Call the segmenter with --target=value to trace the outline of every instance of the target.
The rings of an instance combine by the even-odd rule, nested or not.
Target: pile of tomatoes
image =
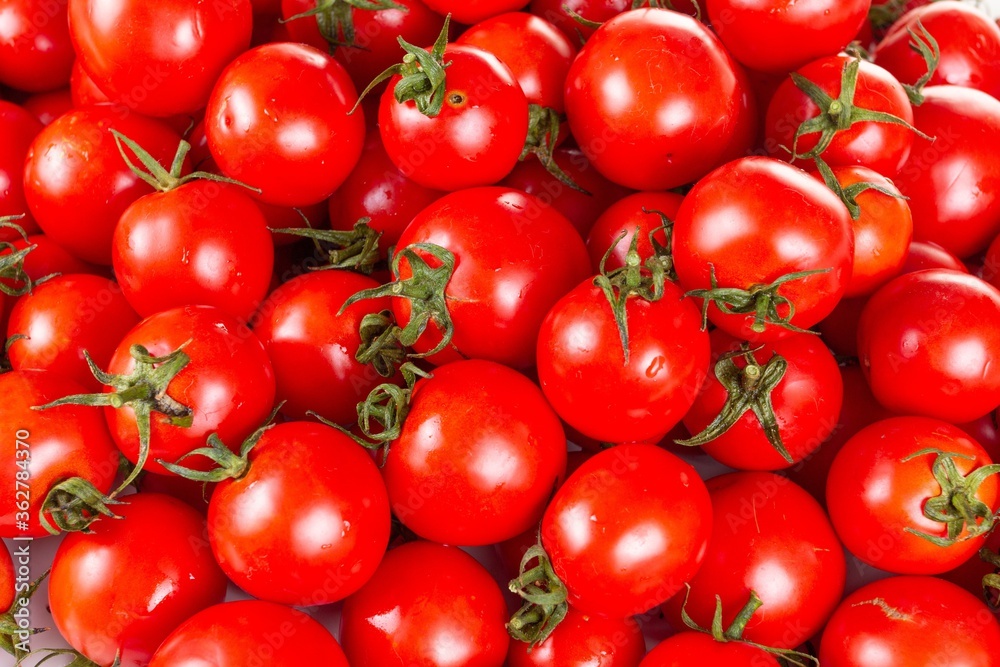
[[[881,0],[5,0],[0,6],[0,315],[5,335],[0,386],[0,646],[14,663],[114,667],[331,667],[665,667],[669,666],[980,667],[1000,665],[1000,424],[1000,26],[973,2]]]

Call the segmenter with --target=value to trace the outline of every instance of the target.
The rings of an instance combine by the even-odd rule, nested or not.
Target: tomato
[[[907,257],[901,270],[900,275],[926,269],[936,268],[947,269],[968,274],[968,270],[961,260],[937,244],[928,242],[913,241],[910,245]]]
[[[99,390],[101,386],[91,372],[84,356],[85,351],[100,368],[106,367],[118,343],[141,319],[129,305],[116,283],[103,277],[83,274],[58,276],[35,287],[33,291],[18,300],[11,314],[7,329],[7,339],[19,335],[6,347],[13,369],[38,369],[55,371],[91,391]]]
[[[469,25],[474,24],[506,12],[512,12],[521,9],[528,4],[528,0],[422,0],[429,8],[442,15],[450,14],[457,22]]]
[[[706,0],[704,6],[711,24],[735,59],[751,69],[779,73],[790,71],[820,57],[834,55],[852,40],[866,19],[872,0],[816,0],[804,3],[789,2],[785,0]]]
[[[566,85],[566,110],[572,134],[595,167],[610,180],[631,188],[649,190],[668,189],[697,180],[725,159],[754,112],[747,81],[715,36],[696,20],[676,12],[659,9],[641,9],[618,15],[596,31],[571,66]]]
[[[258,599],[298,606],[328,604],[343,599],[360,588],[375,571],[388,545],[390,528],[389,502],[376,465],[365,451],[345,435],[326,425],[307,422],[289,422],[265,429],[240,470],[218,485],[209,504],[208,525],[212,550],[226,575],[241,588]]]
[[[991,603],[996,598],[993,592],[984,591],[984,577],[998,574],[998,569],[996,565],[976,554],[963,564],[952,570],[939,576],[944,579],[961,587],[979,599]],[[1000,531],[994,530],[986,538],[985,548],[995,555],[1000,551]],[[995,615],[999,612],[991,605],[991,610]]]
[[[982,276],[983,279],[1000,290],[1000,234],[990,245],[985,255]]]
[[[675,219],[683,199],[681,195],[670,192],[641,192],[626,197],[607,207],[594,224],[587,238],[587,246],[593,270],[599,272],[601,262],[609,249],[613,247],[606,264],[606,270],[613,270],[624,266],[629,247],[634,235],[639,234],[637,249],[640,259],[644,262],[656,253],[650,238],[650,233],[665,225],[670,224]],[[653,235],[656,241],[668,249],[666,231],[660,230]]]
[[[726,164],[704,178],[688,193],[678,213],[673,230],[673,258],[679,281],[686,290],[708,290],[717,286],[747,291],[745,307],[720,309],[717,300],[706,304],[707,319],[731,335],[747,340],[770,341],[792,334],[795,326],[805,330],[828,316],[841,298],[850,279],[854,248],[853,232],[847,207],[829,189],[790,165],[770,158],[749,157]],[[790,275],[810,271],[819,272],[787,280]]]
[[[357,100],[355,88],[341,65],[316,49],[303,45],[281,43],[261,46],[242,54],[223,71],[210,95],[205,115],[205,130],[211,154],[225,175],[262,191],[257,197],[268,203],[286,206],[304,206],[324,201],[343,183],[359,159],[364,145],[365,125],[362,114],[348,115]]]
[[[986,451],[957,427],[935,420],[916,417],[899,417],[878,422],[860,431],[844,445],[832,463],[827,484],[827,504],[832,522],[847,549],[864,562],[885,571],[903,574],[938,574],[954,568],[973,557],[985,542],[985,522],[1000,506],[1000,492],[995,475],[978,482],[962,482],[972,472],[993,463]],[[970,503],[983,503],[983,513],[973,526],[958,518],[947,522],[931,518],[932,499],[939,497],[945,509],[933,511],[958,516],[959,499],[952,500],[951,494]],[[948,544],[936,544],[927,538],[946,540]]]
[[[823,667],[878,667],[889,664],[900,667],[927,667],[944,664],[966,667],[986,667],[994,662],[1000,648],[1000,625],[985,605],[955,585],[933,577],[921,576],[900,576],[870,583],[845,598],[831,618],[822,636],[819,659]]]
[[[632,2],[627,0],[531,0],[529,7],[530,12],[550,22],[575,44],[584,43],[594,32],[595,28],[579,22],[568,13],[569,9],[586,20],[602,23],[631,8]]]
[[[919,32],[918,23],[936,40],[941,52],[937,67],[929,82],[930,85],[947,84],[978,89],[995,97],[1000,96],[1000,64],[995,60],[1000,47],[1000,26],[982,11],[967,3],[949,1],[931,3],[908,12],[895,22],[879,44],[875,54],[875,61],[891,72],[903,83],[913,84],[927,73],[927,66],[922,56],[910,47],[911,38],[908,30]]]
[[[463,358],[487,359],[519,368],[533,366],[539,329],[549,309],[589,273],[589,260],[582,239],[559,213],[542,205],[535,197],[505,187],[473,188],[445,196],[418,214],[402,234],[397,247],[395,277],[403,282],[414,276],[414,258],[437,268],[442,263],[422,250],[401,255],[399,250],[417,244],[434,244],[455,255],[455,269],[442,289],[448,316],[455,330],[449,346],[430,358],[436,364]],[[430,323],[413,345],[414,351],[426,355],[441,344],[444,333],[440,320]],[[394,297],[392,308],[399,326],[406,327],[415,313],[409,298]],[[417,309],[425,307],[416,298]]]
[[[249,0],[215,0],[211,3],[193,3],[183,0],[167,0],[153,4],[139,0],[69,0],[70,33],[82,67],[98,86],[115,101],[146,115],[163,116],[195,112],[204,107],[213,85],[226,65],[250,46],[252,11]],[[170,35],[169,45],[164,44],[163,35]]]
[[[499,588],[487,571],[469,555],[456,548],[420,541],[403,545],[388,553],[372,579],[357,593],[345,601],[341,617],[340,632],[341,641],[351,667],[381,667],[385,665],[420,665],[428,667],[499,667],[503,665],[509,642],[505,627],[507,608]]]
[[[777,470],[787,468],[809,457],[832,433],[838,422],[843,399],[843,386],[836,360],[818,337],[807,334],[794,335],[770,344],[741,347],[740,342],[720,331],[712,333],[713,351],[717,365],[682,422],[694,437],[689,443],[700,442],[707,453],[725,465],[742,470]]]
[[[147,664],[160,643],[181,623],[204,608],[222,601],[226,590],[226,580],[204,543],[205,519],[190,507],[168,496],[146,493],[127,497],[127,504],[114,506],[120,520],[102,520],[93,526],[93,533],[74,533],[67,535],[56,552],[49,580],[49,605],[56,627],[68,643],[98,665],[109,667],[119,654],[122,667],[140,667]]]
[[[32,408],[81,391],[84,387],[52,371],[26,370],[9,372],[0,376],[0,418],[8,436],[4,439],[2,477],[5,483],[0,520],[0,536],[7,538],[24,536],[41,537],[49,535],[39,522],[39,514],[43,503],[52,487],[72,477],[80,477],[89,481],[103,493],[110,491],[118,469],[118,454],[107,428],[99,413],[80,406],[65,406],[39,411]],[[28,474],[28,499],[24,487],[16,488],[16,481],[22,481],[26,470]],[[16,504],[25,500],[30,501],[27,510],[22,510]],[[27,531],[17,527],[19,521],[28,521]]]
[[[723,627],[728,627],[747,601],[750,591],[756,592],[763,604],[747,623],[743,638],[773,648],[795,648],[821,629],[842,597],[845,580],[845,560],[842,548],[821,506],[802,489],[790,481],[771,473],[727,473],[707,481],[715,519],[704,563],[690,581],[690,593],[687,597],[686,611],[699,626],[708,627],[714,615],[717,595],[722,599]],[[679,620],[686,593],[682,591],[664,607],[674,627],[683,627]]]
[[[414,99],[396,100],[395,88],[401,80],[400,74],[393,76],[381,98],[378,118],[382,141],[389,157],[406,177],[427,188],[452,191],[498,183],[512,170],[519,158],[527,136],[529,115],[528,102],[510,69],[492,54],[474,47],[453,44],[446,47],[441,55],[432,50],[435,57],[450,63],[444,74],[442,105],[436,113],[425,115]]]
[[[858,330],[858,346],[861,363],[875,396],[882,405],[898,413],[928,416],[955,423],[972,421],[994,410],[1000,403],[1000,329],[995,325],[1000,319],[1000,292],[973,276],[943,269],[934,269],[901,276],[880,289],[865,306]]]
[[[470,360],[446,365],[435,369],[431,378],[418,382],[400,436],[390,446],[383,472],[394,514],[408,528],[425,539],[456,545],[489,545],[511,538],[537,524],[553,491],[564,474],[566,463],[566,441],[561,425],[535,384],[516,372],[493,362]]]
[[[42,130],[29,149],[24,169],[25,191],[31,214],[46,235],[78,257],[88,262],[110,265],[113,230],[125,209],[142,195],[152,192],[152,188],[131,171],[122,158],[111,131],[116,130],[140,145],[162,164],[171,164],[181,138],[164,125],[133,113],[123,116],[120,109],[104,106],[75,110],[61,117]]]
[[[702,564],[711,531],[712,506],[706,489],[694,469],[679,458],[653,445],[620,445],[595,455],[583,464],[556,493],[544,515],[541,528],[541,542],[559,579],[567,586],[569,606],[583,613],[622,618],[645,612],[674,595]]]
[[[641,663],[641,667],[696,667],[700,665],[725,665],[729,667],[779,667],[781,663],[773,656],[761,649],[738,641],[719,642],[708,634],[692,631],[685,631],[672,636],[655,647]]]
[[[534,646],[520,641],[512,641],[507,656],[507,667],[638,667],[645,652],[645,642],[638,624],[632,619],[610,619],[595,615],[588,615],[570,608],[566,617],[546,640]]]
[[[0,100],[0,217],[23,215],[29,212],[25,196],[23,181],[24,160],[33,139],[42,129],[42,124],[26,110],[12,103]],[[27,232],[37,231],[37,227],[30,218],[24,218],[15,222]],[[2,229],[0,233],[0,240],[13,240],[19,236],[11,229]]]
[[[153,655],[150,667],[181,667],[198,665],[204,667],[258,667],[266,664],[272,667],[291,667],[318,662],[329,667],[349,667],[343,652],[333,637],[321,624],[300,611],[264,601],[242,600],[216,605],[203,610],[188,619],[168,636]]]
[[[72,110],[73,106],[70,90],[66,88],[61,88],[53,91],[37,93],[25,99],[22,104],[23,108],[36,117],[43,125],[47,125],[62,115]]]
[[[832,167],[865,166],[889,178],[898,173],[909,156],[915,134],[912,129],[913,113],[910,101],[902,85],[886,70],[865,60],[859,60],[847,55],[835,55],[813,61],[797,70],[797,75],[814,84],[829,98],[838,100],[849,77],[856,76],[854,97],[839,113],[852,119],[848,129],[838,130],[839,119],[828,102],[822,107],[809,95],[798,87],[792,78],[787,78],[777,89],[767,109],[765,125],[765,146],[772,156],[792,160],[793,156],[784,149],[794,150],[800,157],[816,150],[825,134],[834,133],[828,147],[821,151],[822,159]],[[802,122],[819,123],[821,118],[828,123],[825,132],[816,131],[796,137]],[[866,111],[892,115],[903,122],[894,123],[863,120]]]
[[[67,24],[67,0],[11,0],[0,6],[0,83],[25,91],[34,92],[53,90],[68,84],[74,53]]]
[[[213,482],[201,482],[174,475],[166,475],[146,472],[137,483],[138,490],[144,493],[149,492],[169,495],[183,502],[198,511],[202,516],[207,516],[209,502],[214,489],[217,484]]]
[[[925,102],[914,109],[914,123],[918,129],[936,139],[932,142],[916,137],[910,157],[895,180],[896,187],[908,198],[913,217],[915,240],[936,243],[956,256],[967,257],[983,250],[1000,231],[1000,210],[995,203],[1000,191],[1000,167],[993,158],[1000,146],[1000,101],[984,93],[956,86],[934,86],[924,90]]]
[[[0,609],[5,613],[13,607],[16,596],[15,587],[15,574],[13,561],[10,552],[4,544],[0,551]]]
[[[130,205],[122,214],[113,236],[112,263],[126,299],[140,315],[147,316],[179,306],[190,305],[214,306],[243,321],[247,320],[267,294],[273,267],[273,245],[266,221],[244,188],[208,180],[195,180],[168,191],[146,195]]]
[[[71,94],[74,107],[79,108],[94,105],[104,105],[112,103],[107,94],[103,92],[86,72],[78,60],[73,66],[70,82]]]

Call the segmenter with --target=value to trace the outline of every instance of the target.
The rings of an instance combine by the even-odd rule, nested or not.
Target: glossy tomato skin
[[[721,597],[723,610],[723,627],[728,627],[747,601],[751,590],[757,593],[764,605],[750,618],[743,635],[745,639],[775,648],[795,648],[821,629],[843,595],[846,568],[843,550],[822,508],[804,490],[785,478],[766,472],[727,473],[708,481],[715,520],[705,559],[697,574],[688,581],[691,587],[685,608],[693,620],[703,627],[709,627],[714,614],[717,595]],[[663,607],[674,627],[682,627],[680,612],[686,593],[682,591]]]
[[[709,21],[735,59],[751,69],[769,72],[782,73],[790,71],[820,57],[834,55],[852,40],[866,19],[872,0],[826,0],[804,3],[788,2],[784,0],[706,0],[705,5]]]
[[[624,618],[650,610],[677,592],[698,569],[704,557],[711,532],[712,506],[705,486],[693,468],[679,458],[654,445],[616,445],[588,459],[556,493],[544,515],[541,527],[541,541],[555,572],[568,589],[568,603],[582,613]],[[642,549],[635,547],[636,536],[642,534]]]
[[[913,241],[910,245],[909,251],[900,274],[912,273],[920,270],[936,268],[946,269],[963,273],[969,273],[968,268],[960,259],[937,244],[930,242]]]
[[[564,475],[566,464],[566,441],[561,425],[536,386],[517,372],[493,362],[470,359],[435,368],[433,377],[418,383],[400,437],[391,444],[383,473],[395,516],[417,535],[437,542],[464,546],[493,544],[514,537],[537,524],[552,493]]]
[[[726,667],[779,667],[780,664],[775,657],[762,650],[747,644],[736,641],[722,642],[717,641],[709,634],[692,631],[685,631],[672,636],[656,646],[641,663],[639,667],[698,667],[704,665],[726,665]]]
[[[790,273],[825,269],[829,271],[790,281],[780,287],[778,293],[796,305],[791,324],[805,329],[824,319],[841,299],[851,275],[854,247],[853,229],[847,208],[826,186],[785,162],[763,157],[748,157],[726,164],[705,177],[688,193],[676,217],[673,233],[673,257],[680,285],[687,290],[710,288],[712,266],[719,286],[746,290],[755,285],[767,285]],[[725,314],[714,303],[708,307],[708,319],[734,337],[755,341],[768,341],[791,335],[791,330],[768,324],[763,332],[753,330],[755,314]],[[778,307],[778,314],[787,317],[787,307]]]
[[[899,576],[873,582],[846,597],[831,618],[822,636],[819,658],[823,667],[879,667],[886,664],[884,656],[892,656],[892,664],[901,667],[929,667],[941,663],[961,667],[987,667],[993,664],[1000,648],[1000,625],[986,606],[972,595],[953,584],[934,577],[920,576]]]
[[[513,12],[521,9],[528,4],[527,0],[422,0],[429,8],[442,15],[451,14],[454,20],[459,23],[470,25],[507,12]]]
[[[331,667],[349,667],[343,651],[330,633],[319,623],[303,612],[273,603],[255,600],[239,600],[212,606],[194,615],[170,634],[153,656],[150,667],[244,667],[266,664],[275,667],[293,667],[318,661]]]
[[[406,177],[427,188],[451,191],[499,183],[514,167],[524,146],[528,128],[528,102],[509,68],[494,55],[475,47],[453,44],[445,49],[444,60],[451,63],[447,70],[443,108],[435,117],[425,116],[412,100],[399,103],[394,96],[394,88],[400,79],[398,75],[392,78],[381,98],[378,117],[382,141],[389,157]]]
[[[105,0],[69,0],[70,33],[82,67],[100,88],[115,101],[146,115],[163,116],[196,112],[204,107],[213,85],[225,66],[249,47],[252,27],[252,10],[249,0],[220,0],[210,3],[193,3],[182,0],[169,0],[153,4],[139,0],[112,2]],[[162,35],[170,35],[169,42],[165,44]]]
[[[643,192],[630,195],[614,203],[603,212],[592,227],[586,241],[594,273],[600,272],[600,264],[608,250],[614,247],[604,268],[608,271],[623,267],[634,235],[639,234],[636,250],[643,262],[654,255],[654,247],[650,240],[650,233],[665,225],[660,213],[673,222],[684,196],[671,192]],[[666,232],[661,230],[653,236],[661,245],[667,246]]]
[[[915,240],[936,243],[956,256],[968,257],[984,249],[1000,230],[1000,216],[997,201],[1000,184],[1000,167],[993,158],[1000,146],[1000,101],[980,91],[956,86],[933,86],[924,90],[925,102],[914,109],[914,125],[936,140],[932,143],[916,136],[910,158],[895,180],[896,187],[908,197],[913,216]]]
[[[289,43],[277,43],[257,47],[241,55],[223,71],[210,95],[205,115],[205,130],[211,154],[224,174],[261,191],[257,197],[267,203],[286,206],[305,206],[323,201],[342,184],[357,162],[364,146],[365,124],[362,113],[348,114],[357,101],[357,92],[343,67],[329,56],[309,46]]]
[[[309,422],[287,422],[267,430],[249,456],[249,471],[239,479],[222,481],[212,495],[207,522],[213,552],[226,575],[243,590],[262,600],[298,606],[328,604],[339,601],[359,589],[374,573],[388,545],[390,528],[389,502],[379,472],[370,456],[347,436],[326,425]]]
[[[258,338],[234,318],[217,309],[206,306],[188,306],[161,312],[143,320],[122,339],[111,358],[107,371],[113,374],[128,374],[134,369],[135,362],[129,352],[131,345],[142,345],[155,357],[170,354],[182,346],[191,360],[167,386],[167,394],[193,411],[191,427],[183,428],[172,425],[164,415],[153,411],[151,419],[149,459],[145,469],[162,474],[169,474],[156,460],[161,458],[171,464],[194,449],[205,446],[208,436],[214,433],[229,447],[237,451],[244,439],[263,423],[273,407],[275,391],[273,368]],[[127,404],[120,409],[104,408],[107,421],[119,449],[133,464],[138,459],[139,440],[134,411]],[[194,457],[183,461],[185,466],[202,470],[211,468],[213,463],[202,457]]]
[[[936,39],[942,54],[928,85],[941,85],[945,84],[975,88],[996,97],[1000,96],[1000,65],[996,58],[1000,48],[1000,29],[996,22],[976,7],[962,2],[948,1],[931,3],[908,12],[895,23],[878,45],[875,57],[877,63],[891,72],[904,83],[913,84],[927,73],[926,63],[919,53],[908,46],[911,40],[908,30],[918,31],[917,21]]]
[[[889,123],[859,122],[835,135],[830,145],[821,155],[831,167],[864,166],[890,178],[898,173],[909,156],[915,134],[908,127]],[[765,146],[772,156],[785,159],[792,158],[785,148],[792,149],[795,145],[795,134],[801,122],[819,116],[820,108],[788,78],[778,88],[767,109],[765,124]],[[888,71],[863,59],[859,66],[854,103],[856,108],[888,113],[912,125],[914,116],[911,104],[903,87]],[[853,58],[846,55],[835,55],[814,61],[798,69],[798,74],[813,82],[835,100],[840,94],[843,70]],[[797,143],[798,154],[808,153],[816,147],[820,133],[802,135]]]
[[[566,81],[566,107],[570,128],[579,145],[598,170],[609,179],[630,188],[650,190],[668,189],[697,180],[725,159],[747,116],[753,113],[746,78],[709,30],[689,16],[662,9],[642,9],[621,14],[602,25],[585,45],[571,67]]]
[[[399,239],[398,249],[418,243],[435,244],[455,254],[456,267],[444,293],[455,331],[450,347],[430,358],[435,365],[463,358],[486,359],[519,368],[528,368],[534,364],[535,347],[542,322],[552,305],[590,273],[585,244],[566,219],[531,196],[509,188],[494,187],[469,189],[443,197],[417,215]],[[413,347],[419,353],[429,352],[440,343],[441,331],[432,322]],[[412,314],[409,300],[394,297],[392,306],[399,326],[405,326]],[[397,278],[405,279],[413,275],[408,259],[401,259]],[[438,261],[429,257],[433,267]]]
[[[57,276],[35,287],[32,292],[19,299],[13,307],[7,329],[7,338],[19,335],[24,337],[13,340],[7,348],[11,366],[15,369],[53,370],[93,392],[101,387],[92,374],[84,356],[85,351],[101,369],[106,367],[119,341],[138,323],[140,318],[130,306],[115,282],[99,276],[81,274]]]
[[[49,534],[39,523],[39,511],[52,486],[73,477],[80,477],[89,481],[103,493],[110,491],[118,469],[118,454],[105,423],[98,412],[82,406],[62,406],[42,411],[33,408],[82,391],[82,386],[54,372],[37,370],[10,371],[0,376],[0,418],[9,436],[4,443],[2,477],[6,484],[0,518],[0,537],[11,538],[18,536],[43,537]],[[30,489],[29,508],[25,517],[15,505],[26,499],[23,488],[16,489],[17,474],[24,469],[18,464],[26,458]],[[17,528],[17,521],[28,521],[29,528],[26,532]]]
[[[546,640],[532,647],[527,643],[515,640],[511,642],[507,657],[507,667],[638,667],[645,652],[645,642],[638,624],[632,619],[611,619],[596,615],[587,615],[570,607],[566,617]]]
[[[122,215],[113,235],[112,264],[125,296],[139,314],[145,316],[184,305],[214,306],[243,321],[248,319],[268,292],[273,266],[273,245],[267,223],[254,201],[238,186],[198,179],[166,192],[150,194],[134,202]]]
[[[943,492],[932,471],[936,454],[914,455],[927,448],[955,454],[954,463],[963,476],[993,463],[986,451],[957,427],[935,420],[917,417],[899,417],[878,422],[865,428],[848,441],[837,455],[831,467],[827,484],[827,504],[831,520],[846,548],[863,561],[882,570],[900,574],[939,574],[957,567],[974,556],[985,542],[985,536],[972,538],[965,529],[959,541],[948,547],[938,546],[910,530],[946,539],[948,532],[946,525],[924,516],[926,502]],[[991,508],[1000,507],[997,477],[991,476],[982,483],[975,496]]]
[[[55,0],[51,2],[43,2],[39,0],[13,0],[0,7],[0,83],[23,91],[38,92],[54,90],[68,83],[72,65],[75,57],[67,23],[67,0]]]
[[[1000,291],[972,276],[942,269],[934,269],[901,276],[880,289],[869,301],[862,314],[858,332],[859,357],[875,396],[885,407],[900,413],[928,416],[955,423],[972,421],[994,410],[1000,403],[1000,332],[996,324],[1000,319]]]
[[[810,456],[833,431],[837,424],[843,400],[843,387],[840,372],[835,358],[818,337],[810,334],[797,334],[771,344],[765,344],[752,353],[758,365],[763,366],[775,355],[780,355],[787,363],[785,374],[770,396],[782,442],[794,461],[787,462],[769,441],[759,420],[752,411],[748,411],[724,434],[702,446],[703,450],[726,466],[741,470],[778,470],[790,467]],[[727,398],[727,390],[712,372],[689,412],[684,416],[683,423],[690,433],[698,434],[721,412]],[[740,342],[718,330],[712,333],[713,357],[740,350]],[[747,362],[739,356],[733,359],[739,368],[745,368]]]
[[[381,667],[385,665],[424,665],[428,667],[502,667],[510,641],[505,628],[507,608],[499,588],[487,571],[469,555],[456,548],[417,540],[389,552],[370,581],[357,593],[346,600],[343,609],[340,628],[341,641],[351,667]],[[395,619],[391,624],[379,622],[383,618]]]
[[[632,297],[625,303],[629,332],[629,362],[625,363],[621,340],[610,304],[602,290],[588,279],[556,303],[543,322],[537,343],[537,363],[539,382],[548,400],[562,419],[584,435],[605,442],[658,440],[678,423],[691,406],[705,379],[709,363],[709,342],[694,304],[683,298],[681,290],[672,283],[666,282],[663,298],[653,303]]]
[[[24,160],[32,141],[42,129],[42,124],[26,110],[10,102],[0,100],[0,217],[23,215],[29,213],[25,195],[23,180]],[[29,233],[36,231],[38,226],[28,217],[15,222]],[[0,240],[13,240],[19,236],[11,229],[0,229]]]
[[[122,158],[111,131],[116,130],[136,142],[162,164],[171,164],[181,138],[164,125],[133,113],[122,115],[120,107],[96,106],[72,111],[47,126],[35,139],[27,155],[24,175],[25,191],[32,216],[47,235],[79,258],[92,263],[107,265],[111,263],[111,241],[115,226],[124,210],[141,196],[152,192],[152,188],[132,172]]]
[[[67,535],[56,552],[49,581],[49,604],[56,627],[69,644],[99,665],[110,666],[120,650],[122,667],[141,667],[147,664],[161,642],[183,621],[205,608],[222,601],[226,590],[226,580],[204,542],[205,519],[179,500],[159,494],[144,493],[128,496],[126,504],[114,506],[120,520],[103,519],[93,525],[91,534],[75,533]]]

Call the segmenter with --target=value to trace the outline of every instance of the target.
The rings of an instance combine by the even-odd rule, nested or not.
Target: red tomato
[[[456,548],[419,541],[403,545],[388,553],[372,579],[357,593],[346,600],[342,612],[340,630],[341,641],[351,667],[382,667],[386,665],[420,665],[424,667],[499,667],[503,665],[509,642],[505,628],[507,608],[499,588],[487,571],[469,555]]]
[[[958,567],[948,572],[941,574],[940,577],[963,588],[981,600],[987,599],[991,601],[996,597],[991,593],[985,593],[983,580],[985,576],[1000,574],[996,565],[978,555],[976,555]],[[984,548],[990,551],[994,555],[1000,552],[1000,531],[994,530],[989,534]],[[996,615],[998,611],[991,606],[991,611]]]
[[[355,88],[341,65],[320,51],[304,45],[282,43],[261,46],[244,53],[224,70],[210,96],[205,115],[205,130],[211,154],[225,175],[263,191],[258,196],[262,201],[283,206],[303,206],[321,202],[342,184],[358,161],[364,145],[365,125],[362,114],[347,115],[357,100]]]
[[[708,320],[737,338],[762,341],[779,339],[793,332],[778,323],[782,321],[805,330],[825,318],[841,298],[851,275],[854,244],[850,215],[838,197],[807,174],[783,162],[769,158],[749,157],[724,165],[704,178],[688,193],[678,213],[673,230],[673,257],[680,284],[687,290],[706,290],[712,288],[712,270],[719,287],[749,291],[747,306],[727,314],[714,302],[707,305]],[[787,281],[774,287],[775,281],[797,272],[826,271]],[[769,315],[760,318],[754,308],[763,304]],[[789,301],[796,308],[792,317]]]
[[[70,82],[71,94],[74,108],[82,108],[87,106],[111,104],[111,101],[107,94],[103,92],[86,72],[78,59],[73,66]]]
[[[672,636],[656,646],[641,663],[640,667],[696,667],[700,665],[724,665],[728,667],[777,667],[781,665],[774,656],[759,648],[737,641],[717,642],[711,635],[693,631],[685,631]]]
[[[575,44],[584,43],[593,33],[595,29],[576,20],[569,13],[569,9],[586,20],[602,23],[631,8],[632,4],[631,0],[531,0],[529,7],[530,12],[550,22]]]
[[[570,607],[566,617],[546,640],[534,646],[520,641],[512,641],[508,652],[506,666],[511,667],[638,667],[645,652],[645,642],[638,624],[632,619],[610,619],[595,615],[587,615]]]
[[[12,608],[16,597],[15,585],[16,587],[14,564],[10,553],[4,544],[0,550],[0,610],[4,613]]]
[[[866,19],[872,0],[814,0],[810,2],[790,2],[786,0],[706,0],[705,7],[711,24],[726,47],[737,60],[751,69],[781,73],[790,71],[820,57],[834,55],[852,40]]]
[[[566,84],[567,115],[572,134],[595,167],[610,180],[631,188],[650,190],[669,189],[699,179],[727,157],[732,144],[737,141],[748,116],[753,113],[751,95],[745,77],[707,27],[680,13],[659,9],[642,9],[618,15],[596,31],[573,63]]]
[[[26,110],[12,103],[0,100],[0,217],[23,215],[29,212],[26,200],[23,182],[24,160],[33,139],[42,129],[42,124]],[[16,223],[29,233],[38,230],[31,217],[19,219]],[[0,240],[13,240],[19,236],[11,229],[1,229]]]
[[[1000,290],[1000,234],[988,248],[985,256],[983,269],[982,278]]]
[[[763,605],[750,619],[743,634],[745,639],[770,647],[791,648],[799,646],[822,628],[843,594],[846,567],[842,548],[821,506],[802,489],[785,478],[769,473],[728,473],[708,481],[715,520],[705,559],[696,576],[688,580],[691,587],[685,610],[701,627],[709,627],[714,615],[717,595],[722,599],[723,626],[728,627],[747,601],[750,590],[757,593]],[[682,590],[664,608],[675,627],[683,627],[679,620],[686,593]]]
[[[655,230],[674,221],[684,196],[670,192],[641,192],[626,197],[609,206],[593,225],[587,238],[587,246],[593,270],[599,273],[601,262],[609,249],[613,247],[605,267],[608,271],[623,267],[633,237],[638,231],[637,251],[642,262],[655,255],[649,235]],[[659,231],[653,237],[668,250],[666,231]],[[662,220],[665,215],[668,221]]]
[[[25,99],[22,104],[23,108],[31,113],[44,125],[48,125],[63,114],[72,110],[73,106],[70,90],[64,87],[53,91],[37,93]]]
[[[67,84],[74,59],[74,53],[67,24],[67,0],[9,0],[0,7],[0,83],[25,91],[36,92],[53,90]]]
[[[928,416],[955,423],[972,421],[994,410],[1000,403],[1000,329],[995,325],[1000,319],[1000,292],[975,277],[943,269],[934,269],[901,276],[880,289],[866,304],[859,326],[858,345],[861,363],[875,396],[883,406],[898,413]]]
[[[133,113],[122,115],[122,109],[107,106],[85,108],[68,113],[47,126],[35,139],[28,152],[24,170],[25,191],[32,216],[47,235],[78,257],[89,262],[107,265],[111,263],[112,234],[120,216],[130,204],[153,189],[132,172],[122,158],[111,131],[116,130],[140,145],[162,164],[171,164],[181,138],[164,125]]]
[[[204,107],[213,85],[226,65],[250,46],[252,11],[249,0],[215,0],[211,3],[192,3],[186,0],[168,0],[152,3],[141,0],[70,0],[69,13],[70,32],[82,67],[98,86],[115,101],[146,115],[163,116],[195,112]],[[169,35],[169,44],[164,43],[164,35]]]
[[[327,667],[348,667],[347,661],[338,643],[322,625],[304,613],[284,606],[258,600],[242,600],[212,606],[192,616],[169,635],[153,656],[150,667],[181,667],[207,664],[213,667],[255,667],[265,665],[272,667],[298,667],[304,664],[321,664]]]
[[[0,537],[11,538],[20,536],[41,537],[49,535],[39,522],[39,514],[43,503],[52,487],[70,478],[80,477],[89,481],[103,493],[110,491],[118,469],[118,454],[104,421],[97,412],[78,406],[62,406],[45,410],[31,409],[84,390],[82,386],[54,372],[28,370],[10,372],[0,375],[0,417],[8,437],[4,439],[1,477],[5,484],[0,512]],[[17,481],[30,485],[27,494],[23,487],[17,488]],[[17,524],[23,521],[29,524],[28,530],[21,530]],[[27,500],[29,506],[23,510],[17,504]]]
[[[474,24],[494,16],[507,12],[512,12],[521,9],[528,4],[528,0],[421,0],[431,9],[442,15],[450,14],[457,22],[468,25]]]
[[[212,482],[201,482],[174,475],[164,475],[148,472],[141,477],[138,483],[138,490],[144,493],[151,492],[169,495],[183,502],[198,511],[202,516],[207,516],[210,498],[217,484]]]
[[[147,664],[162,641],[181,623],[202,609],[221,602],[226,592],[226,580],[204,543],[205,519],[190,507],[168,496],[146,493],[127,497],[127,504],[114,506],[120,520],[106,519],[94,525],[92,533],[74,533],[67,535],[57,550],[49,579],[49,605],[56,627],[68,643],[98,665],[109,667],[119,654],[122,667],[141,667]]]
[[[1000,625],[984,604],[953,584],[933,577],[921,576],[902,576],[877,581],[861,588],[845,598],[831,618],[822,636],[819,659],[823,667],[881,667],[890,663],[895,667],[930,667],[943,664],[965,667],[986,667],[992,664],[1000,651]]]

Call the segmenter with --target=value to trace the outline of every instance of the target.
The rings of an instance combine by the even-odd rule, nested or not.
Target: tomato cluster
[[[11,0],[0,3],[0,316],[6,339],[0,365],[0,538],[0,597],[0,645],[20,666],[49,662],[102,667],[342,667],[643,667],[823,665],[827,667],[986,667],[1000,662],[1000,161],[1000,25],[974,3],[955,0]],[[42,632],[36,595],[46,599],[53,630]]]

